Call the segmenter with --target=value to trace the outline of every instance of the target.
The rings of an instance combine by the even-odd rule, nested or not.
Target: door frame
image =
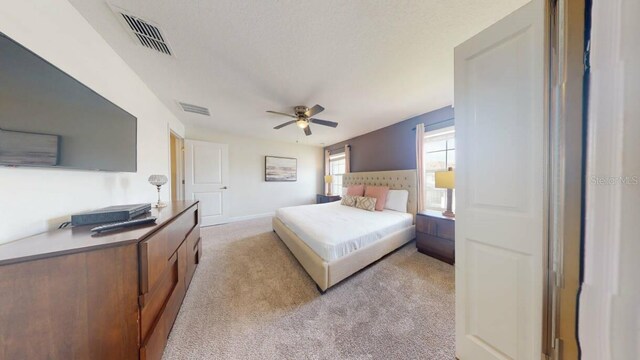
[[[169,128],[168,134],[170,146],[169,147],[169,160],[170,178],[174,179],[172,175],[174,165],[171,158],[172,154],[176,157],[176,169],[175,188],[176,194],[174,194],[172,189],[170,195],[172,200],[184,200],[185,198],[184,187],[185,189],[184,181],[185,177],[184,158],[184,138],[171,129]],[[172,138],[176,138],[176,143],[175,154],[172,153],[171,146]]]
[[[548,16],[549,42],[549,87],[549,180],[548,218],[549,218],[545,307],[549,310],[545,311],[543,344],[545,354],[552,359],[578,359],[580,351],[576,330],[577,326],[578,293],[580,284],[582,231],[583,222],[584,154],[585,143],[583,113],[584,60],[585,44],[585,0],[548,0],[550,12]]]

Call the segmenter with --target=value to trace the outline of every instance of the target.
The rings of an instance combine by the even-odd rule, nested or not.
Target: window
[[[344,175],[345,171],[346,162],[344,153],[340,153],[338,154],[330,155],[329,160],[330,175],[332,175],[331,194],[336,195],[342,195],[342,176]]]
[[[435,188],[435,172],[446,170],[450,167],[455,168],[455,134],[454,127],[449,127],[427,132],[424,138],[424,143],[425,195],[425,205],[427,209],[441,211],[446,209],[446,189],[439,189]],[[455,191],[452,201],[453,210],[455,211]]]

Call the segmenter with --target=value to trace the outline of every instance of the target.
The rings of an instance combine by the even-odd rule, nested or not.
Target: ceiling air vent
[[[123,25],[130,33],[134,39],[142,45],[148,48],[168,55],[172,55],[171,49],[163,33],[158,26],[151,23],[114,6],[110,6],[116,14]]]
[[[180,102],[179,103],[183,111],[188,112],[194,113],[207,116],[210,116],[210,112],[208,108],[203,107],[191,104]]]

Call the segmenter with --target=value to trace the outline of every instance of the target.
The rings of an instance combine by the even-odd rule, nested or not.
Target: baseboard
[[[232,217],[228,218],[226,222],[224,223],[230,223],[249,220],[271,217],[275,216],[275,212],[267,212],[269,213],[264,213],[251,215],[243,216]]]

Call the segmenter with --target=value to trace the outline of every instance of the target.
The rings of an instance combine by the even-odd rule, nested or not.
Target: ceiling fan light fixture
[[[312,135],[312,132],[310,128],[310,123],[335,128],[339,123],[331,121],[314,118],[310,117],[323,111],[325,108],[317,104],[311,108],[304,106],[298,106],[294,107],[294,114],[290,114],[271,110],[267,110],[267,113],[270,113],[283,116],[294,119],[273,127],[277,130],[295,123],[297,127],[303,130],[306,136]]]
[[[296,124],[299,128],[303,129],[309,126],[309,122],[304,119],[300,118],[296,121]]]

